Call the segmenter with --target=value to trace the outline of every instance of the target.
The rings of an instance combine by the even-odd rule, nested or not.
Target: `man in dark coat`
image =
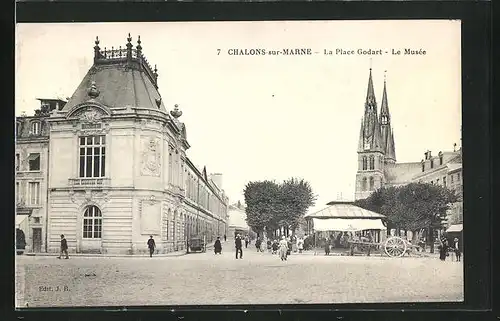
[[[239,233],[236,237],[235,241],[236,255],[236,259],[238,259],[238,252],[239,254],[239,258],[242,259],[242,241],[240,236]]]
[[[221,244],[220,237],[217,237],[217,238],[214,244],[214,250],[215,254],[221,254],[222,248]]]
[[[63,253],[65,254],[65,259],[69,259],[68,253],[67,249],[68,250],[67,240],[65,239],[64,235],[61,234],[60,249],[60,254],[58,258],[60,260]]]
[[[150,238],[147,243],[149,249],[150,255],[151,258],[153,254],[156,246],[155,243],[155,242],[152,235],[151,234]]]
[[[227,241],[227,237],[225,233],[224,235],[224,239],[225,243]]]

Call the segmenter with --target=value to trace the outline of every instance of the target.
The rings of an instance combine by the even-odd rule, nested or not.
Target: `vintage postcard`
[[[17,24],[16,37],[16,227],[16,308],[162,305],[307,304],[421,302],[462,302],[464,297],[461,113],[461,23],[449,20],[391,20],[382,21],[307,21]]]

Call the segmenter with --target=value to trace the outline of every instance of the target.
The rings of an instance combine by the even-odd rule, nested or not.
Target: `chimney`
[[[239,199],[237,205],[238,209],[241,209],[241,203]]]
[[[211,174],[211,180],[216,184],[218,188],[222,190],[222,174],[220,173],[215,173]]]
[[[431,159],[432,158],[431,151],[428,151],[428,158]]]
[[[456,152],[456,148],[457,144],[455,142],[454,145],[453,152]]]
[[[428,158],[428,151],[424,153],[425,157],[424,158],[426,161]]]

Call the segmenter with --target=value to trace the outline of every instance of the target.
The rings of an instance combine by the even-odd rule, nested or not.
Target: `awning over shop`
[[[451,225],[446,231],[447,232],[462,232],[463,228],[463,224],[453,224],[455,225]]]
[[[25,214],[20,214],[16,215],[16,228],[20,228],[20,225],[27,219],[29,215]]]
[[[353,231],[372,230],[386,230],[386,228],[380,219],[341,219],[337,218],[323,219],[313,218],[313,229],[316,231]]]

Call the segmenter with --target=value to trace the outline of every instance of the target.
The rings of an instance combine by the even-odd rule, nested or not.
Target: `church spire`
[[[368,86],[367,90],[367,94],[365,104],[365,110],[371,107],[373,110],[373,107],[376,107],[376,102],[373,84],[372,75],[372,68],[370,68],[369,75]]]
[[[386,82],[386,74],[385,76],[386,70],[384,73],[384,81],[383,94],[382,98],[380,120],[381,124],[388,123],[390,123],[390,114],[389,110],[387,97]]]

